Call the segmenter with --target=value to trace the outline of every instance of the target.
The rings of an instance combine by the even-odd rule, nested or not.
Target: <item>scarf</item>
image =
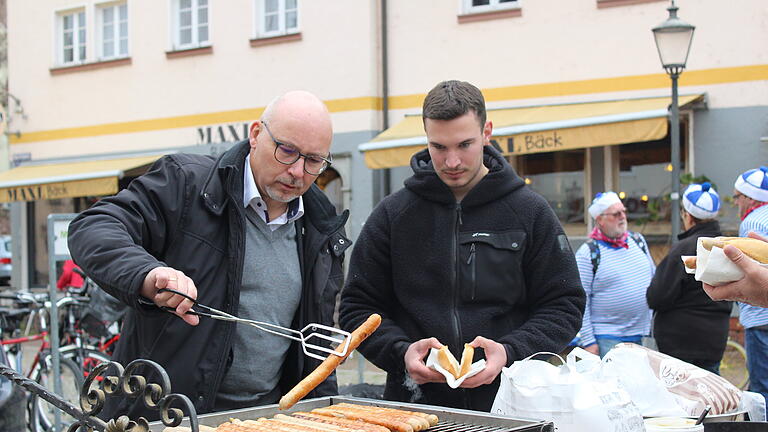
[[[767,205],[768,205],[768,202],[762,202],[764,203],[758,204],[748,209],[745,213],[741,218],[742,221],[753,211],[760,207]]]
[[[617,238],[610,238],[605,235],[598,227],[595,227],[588,237],[597,241],[601,241],[605,243],[609,246],[617,249],[622,247],[626,249],[629,247],[627,241],[628,236],[628,232],[625,231],[623,235]]]

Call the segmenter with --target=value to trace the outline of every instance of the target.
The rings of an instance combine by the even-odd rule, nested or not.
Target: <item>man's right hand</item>
[[[445,377],[437,371],[426,366],[424,360],[431,348],[439,349],[443,346],[435,337],[423,339],[413,343],[409,346],[404,356],[405,366],[406,370],[413,380],[419,385],[432,382],[446,382]]]
[[[151,270],[145,278],[140,294],[144,297],[152,301],[159,306],[167,306],[175,309],[175,314],[191,325],[197,325],[199,322],[199,317],[195,315],[187,315],[186,312],[193,307],[193,302],[179,295],[167,292],[157,293],[160,288],[170,288],[184,293],[192,298],[197,298],[197,290],[194,282],[181,271],[168,267],[158,267]]]

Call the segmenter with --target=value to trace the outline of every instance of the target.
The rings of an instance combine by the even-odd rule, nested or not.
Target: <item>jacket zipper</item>
[[[458,310],[458,300],[460,292],[460,280],[459,276],[460,266],[459,240],[460,232],[460,226],[462,225],[461,202],[456,202],[456,218],[454,226],[453,247],[453,262],[454,266],[453,281],[453,296],[452,319],[454,334],[454,346],[459,348],[463,347]],[[465,409],[469,407],[469,403],[466,390],[462,389],[463,396],[462,401]]]
[[[473,301],[476,296],[476,268],[475,259],[476,247],[475,243],[471,243],[470,252],[469,257],[467,261],[467,264],[470,268],[471,289],[471,293],[470,297]]]

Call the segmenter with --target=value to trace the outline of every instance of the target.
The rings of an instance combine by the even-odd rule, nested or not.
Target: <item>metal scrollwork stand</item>
[[[194,406],[187,396],[180,394],[171,394],[170,380],[165,370],[158,364],[150,360],[138,359],[128,364],[125,368],[117,362],[104,362],[92,370],[82,387],[80,395],[80,409],[38,383],[19,374],[12,368],[0,364],[0,375],[7,377],[14,383],[35,394],[76,419],[68,428],[66,432],[149,432],[148,421],[142,417],[134,421],[124,415],[106,422],[94,416],[102,410],[107,397],[125,396],[132,398],[140,397],[147,408],[159,411],[162,423],[170,427],[178,426],[184,418],[184,410],[188,413],[191,432],[199,432],[199,424]],[[140,367],[149,368],[145,375],[135,374]],[[151,382],[146,378],[151,375],[158,377],[157,382]],[[181,405],[181,408],[172,405]],[[110,373],[117,371],[116,375]]]

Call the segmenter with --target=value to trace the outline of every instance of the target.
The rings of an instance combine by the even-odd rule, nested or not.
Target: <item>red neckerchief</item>
[[[620,248],[622,247],[626,249],[629,247],[627,241],[628,236],[628,232],[626,232],[621,236],[615,239],[607,237],[598,227],[595,227],[591,233],[589,234],[589,238],[607,243],[610,246],[616,248]]]
[[[744,215],[741,218],[742,221],[753,211],[758,208],[763,206],[768,205],[768,202],[764,202],[764,203],[759,204],[752,207],[748,209]]]

